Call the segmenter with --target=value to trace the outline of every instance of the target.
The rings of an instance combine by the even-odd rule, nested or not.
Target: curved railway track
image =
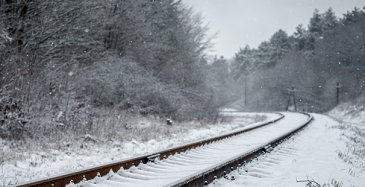
[[[18,185],[22,187],[45,186],[64,186],[71,183],[78,183],[82,186],[160,186],[202,186],[210,182],[215,179],[223,176],[247,161],[266,151],[304,127],[313,119],[309,114],[289,113],[282,114],[278,113],[280,117],[269,122],[246,128],[230,133],[200,141],[154,153],[112,163],[50,178],[40,180]],[[260,141],[256,141],[253,139],[259,139]],[[282,129],[281,131],[274,129]],[[289,124],[294,123],[294,125]]]

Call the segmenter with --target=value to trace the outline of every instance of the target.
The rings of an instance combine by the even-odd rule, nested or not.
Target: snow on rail
[[[276,122],[284,117],[281,113],[260,113],[261,115],[264,114],[268,118],[263,122],[259,122],[248,125],[246,124],[245,117],[248,113],[236,112],[232,115],[226,115],[229,116],[234,117],[232,122],[237,126],[241,126],[241,128],[235,128],[235,130],[225,134],[198,141],[196,141],[179,146],[168,149],[161,149],[161,151],[144,155],[139,155],[139,156],[114,162],[110,162],[106,164],[101,165],[83,169],[75,172],[64,173],[64,174],[42,179],[38,180],[31,181],[26,183],[16,185],[20,187],[46,186],[44,187],[53,186],[58,186],[62,187],[68,184],[72,181],[78,183],[81,181],[93,179],[99,174],[103,176],[107,175],[110,172],[111,168],[114,172],[119,170],[122,166],[123,168],[128,169],[133,166],[142,163],[146,163],[150,161],[157,155],[161,158],[165,158],[178,152],[183,152],[189,149],[191,149],[216,141],[239,134]],[[194,137],[194,133],[189,132],[191,136]],[[258,113],[249,113],[256,116]],[[171,139],[167,139],[168,142]],[[187,138],[192,138],[190,137],[184,137]],[[112,154],[117,154],[113,152]],[[101,155],[108,154],[106,153]]]
[[[107,176],[101,177],[97,177],[92,180],[80,182],[78,185],[89,187],[111,187],[134,186],[138,187],[153,186],[162,186],[175,183],[178,181],[215,166],[217,163],[221,163],[263,146],[275,139],[298,128],[308,121],[308,116],[297,113],[282,113],[285,115],[284,119],[273,124],[255,130],[213,143],[175,155],[170,156],[166,159],[153,162],[149,162],[146,164],[140,164],[136,167],[132,167],[127,170],[122,169],[115,173],[111,171]],[[71,187],[77,185],[70,184]]]
[[[320,114],[311,114],[315,119],[310,125],[294,137],[289,139],[276,147],[268,154],[262,155],[227,175],[228,179],[233,177],[235,180],[219,179],[209,184],[209,187],[239,187],[244,186],[265,187],[269,186],[298,187],[311,186],[307,183],[315,182],[323,186],[331,187],[338,186],[365,186],[365,167],[364,152],[365,134],[362,136],[356,133],[358,124],[346,124],[335,120],[328,116]],[[364,129],[358,133],[365,133]]]

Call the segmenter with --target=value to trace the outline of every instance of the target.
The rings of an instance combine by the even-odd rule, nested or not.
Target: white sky
[[[338,17],[350,10],[356,6],[361,8],[365,6],[365,0],[182,0],[187,4],[193,6],[195,10],[202,13],[210,28],[210,34],[219,33],[214,41],[215,45],[213,53],[218,55],[222,55],[228,58],[232,57],[239,48],[248,44],[252,47],[257,47],[261,42],[270,38],[273,33],[280,29],[286,30],[288,34],[292,34],[299,23],[307,26],[315,8],[322,12],[332,7]]]

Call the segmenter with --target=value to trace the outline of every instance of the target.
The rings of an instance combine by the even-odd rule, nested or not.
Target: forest
[[[208,28],[201,15],[180,1],[172,0],[81,0],[77,1],[65,0],[22,0],[0,0],[0,138],[21,140],[25,138],[36,138],[55,135],[60,132],[87,133],[102,126],[113,131],[107,124],[112,124],[127,127],[128,123],[127,116],[145,116],[157,119],[172,119],[176,121],[216,121],[221,107],[233,107],[245,111],[261,111],[286,110],[288,106],[289,88],[294,87],[298,110],[317,112],[325,112],[337,105],[336,98],[337,82],[341,102],[361,95],[365,88],[365,10],[356,8],[337,18],[331,8],[323,13],[315,10],[308,26],[298,25],[294,34],[289,36],[284,30],[279,30],[267,41],[262,42],[256,49],[246,46],[239,49],[233,59],[226,59],[222,57],[211,58],[212,37],[207,34]]]
[[[171,0],[114,0],[110,1],[92,0],[71,1],[67,0],[46,1],[42,0],[0,0],[0,7],[0,85],[0,137],[21,139],[35,135],[48,135],[54,131],[86,131],[98,123],[103,123],[100,118],[118,118],[118,123],[123,124],[123,117],[130,115],[137,115],[170,118],[177,121],[196,120],[214,120],[217,113],[217,107],[212,89],[207,83],[206,72],[208,68],[206,53],[210,46],[210,38],[206,34],[207,26],[203,24],[201,16],[179,1]]]
[[[235,95],[240,95],[240,99],[228,105],[248,111],[259,111],[286,110],[293,105],[293,97],[289,98],[293,87],[296,98],[297,110],[323,113],[331,109],[338,104],[358,97],[364,93],[365,87],[365,9],[355,8],[340,17],[336,17],[334,11],[330,8],[322,14],[316,9],[309,21],[309,26],[298,25],[295,32],[291,35],[282,30],[275,32],[269,40],[263,42],[255,49],[247,45],[238,50],[233,60],[218,59],[212,64],[222,72],[228,72],[226,79],[234,80],[238,91]],[[222,98],[228,92],[222,92]],[[337,87],[338,89],[338,101],[337,98]]]

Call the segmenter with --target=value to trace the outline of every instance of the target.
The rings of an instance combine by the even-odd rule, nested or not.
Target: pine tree
[[[332,8],[330,8],[324,13],[323,14],[321,22],[321,29],[323,32],[331,30],[335,27],[338,23],[337,17],[336,17],[334,12],[333,12]]]
[[[249,45],[246,45],[244,48],[239,50],[235,55],[232,73],[233,74],[235,79],[239,79],[242,75],[248,75],[252,70],[253,72],[254,67],[258,65],[256,59],[257,61],[257,57],[253,48],[252,50]]]
[[[362,19],[364,19],[365,15],[365,6],[362,10],[356,7],[353,9],[355,10],[349,11],[345,14],[344,13],[344,17],[341,21],[342,23],[346,25],[358,22],[359,21]]]
[[[296,27],[296,31],[294,32],[293,36],[295,40],[295,49],[297,50],[301,50],[306,49],[306,44],[308,35],[307,31],[303,26],[302,24],[301,24]]]
[[[322,35],[322,30],[323,32],[322,28],[321,23],[322,25],[322,18],[321,14],[320,14],[318,9],[315,9],[315,10],[311,19],[310,18],[310,22],[308,28],[309,32],[315,36],[319,37],[320,36]]]

